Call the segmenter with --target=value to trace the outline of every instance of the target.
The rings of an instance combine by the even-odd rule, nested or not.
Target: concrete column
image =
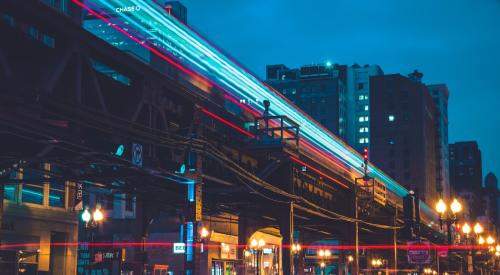
[[[294,213],[293,207],[293,203],[289,203],[289,204],[283,207],[280,212],[279,218],[280,232],[283,238],[282,245],[282,266],[283,274],[293,274],[293,267],[294,269],[293,260],[293,256],[291,246],[293,243],[293,234],[294,226],[293,221],[294,221],[293,217]]]

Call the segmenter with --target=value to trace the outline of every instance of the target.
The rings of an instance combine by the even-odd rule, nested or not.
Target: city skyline
[[[477,140],[482,151],[485,175],[488,171],[500,172],[500,162],[495,159],[495,152],[500,150],[500,146],[495,141],[495,133],[500,132],[500,116],[495,116],[493,111],[499,102],[494,96],[498,88],[490,82],[496,78],[494,67],[500,65],[500,53],[496,50],[500,45],[500,32],[494,27],[500,25],[500,2],[492,0],[477,2],[456,1],[401,3],[397,1],[386,1],[374,3],[367,1],[316,1],[305,5],[298,1],[247,2],[217,1],[208,3],[192,0],[181,1],[189,8],[188,21],[190,25],[260,78],[264,79],[266,65],[282,63],[290,67],[330,61],[341,64],[378,64],[387,74],[399,73],[405,76],[416,68],[424,73],[423,82],[427,84],[447,83],[450,91],[449,115],[450,119],[450,142]],[[332,24],[325,24],[325,19],[331,14]],[[473,96],[476,103],[471,108],[470,103]],[[482,97],[475,97],[480,90]],[[363,46],[355,47],[360,42]],[[315,43],[321,40],[325,43]]]

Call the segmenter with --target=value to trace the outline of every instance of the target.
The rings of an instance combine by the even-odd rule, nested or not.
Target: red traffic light
[[[368,148],[364,148],[363,151],[363,156],[365,160],[368,160]]]

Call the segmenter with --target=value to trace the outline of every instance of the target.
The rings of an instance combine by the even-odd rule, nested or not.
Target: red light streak
[[[22,243],[4,244],[0,245],[0,249],[9,249],[31,247],[52,246],[75,247],[80,246],[103,247],[134,247],[138,246],[153,247],[171,247],[175,244],[172,242],[51,242],[53,243],[48,242],[44,243]],[[402,250],[482,250],[488,250],[488,245],[397,245],[395,249]],[[312,245],[300,245],[304,249],[320,249],[343,250],[355,250],[356,246],[354,245],[322,245],[318,244]],[[359,249],[376,250],[390,250],[394,249],[394,245],[391,244],[383,245],[359,245]],[[219,248],[221,244],[203,244],[204,247],[215,248]],[[230,244],[240,248],[247,248],[248,244]],[[201,247],[202,243],[194,243],[188,246]],[[290,249],[292,245],[282,245],[281,247],[285,249]]]
[[[315,168],[296,158],[292,156],[290,156],[290,159],[314,171],[322,176],[327,178],[336,183],[347,189],[351,189],[348,186],[336,179]]]
[[[211,112],[204,108],[202,108],[201,111],[210,116],[229,126],[238,131],[250,137],[255,138],[255,136],[249,132],[235,125],[221,117]]]

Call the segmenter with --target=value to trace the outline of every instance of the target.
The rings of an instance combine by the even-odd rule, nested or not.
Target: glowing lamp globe
[[[488,236],[486,240],[487,244],[490,245],[494,244],[495,242],[494,238],[492,236]]]
[[[451,209],[452,213],[456,214],[457,213],[461,212],[462,210],[462,206],[460,202],[456,199],[454,199],[451,204]]]
[[[474,233],[479,234],[481,234],[482,233],[484,229],[483,228],[479,223],[476,223],[474,227]]]
[[[465,234],[469,234],[471,232],[471,228],[468,223],[465,223],[462,228],[462,232]]]
[[[447,208],[446,204],[445,203],[441,198],[436,205],[436,211],[440,214],[442,214],[446,212]]]
[[[84,221],[86,223],[88,223],[90,221],[91,217],[91,213],[86,209],[85,209],[82,214],[81,217],[83,222]]]
[[[478,240],[478,244],[481,245],[483,245],[485,242],[484,238],[481,236],[480,236]]]
[[[93,219],[97,222],[102,221],[104,217],[102,211],[101,213],[100,209],[96,209],[94,213],[93,214]]]

